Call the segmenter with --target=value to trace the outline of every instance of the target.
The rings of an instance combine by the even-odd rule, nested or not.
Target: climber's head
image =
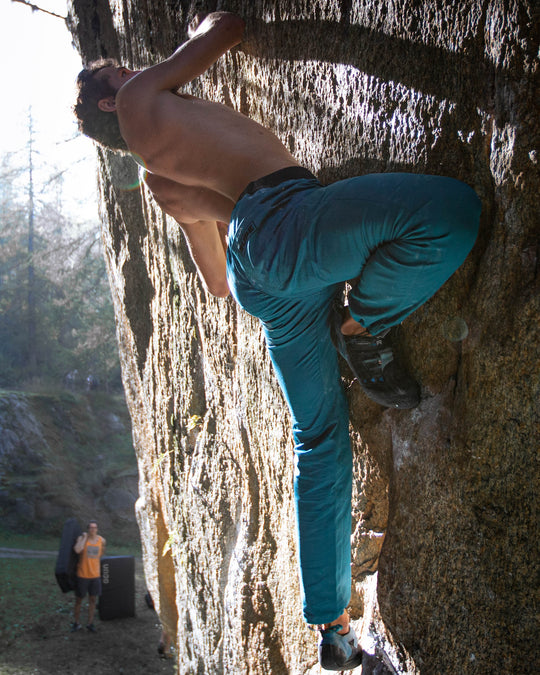
[[[127,150],[127,146],[120,132],[116,110],[115,98],[120,87],[137,73],[121,66],[113,59],[104,59],[91,63],[78,74],[77,81],[77,101],[74,107],[74,111],[79,123],[79,128],[82,133],[92,138],[101,144],[112,149]]]

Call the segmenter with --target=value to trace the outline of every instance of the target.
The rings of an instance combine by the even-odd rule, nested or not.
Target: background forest
[[[63,18],[67,13],[66,0],[42,0],[36,5],[4,0],[0,4],[0,53],[3,65],[0,80],[6,100],[1,112],[0,137],[0,580],[2,607],[0,614],[0,673],[7,675],[26,673],[119,673],[172,673],[172,661],[159,661],[156,649],[160,633],[158,618],[144,603],[146,588],[140,557],[139,533],[133,508],[138,495],[138,475],[131,437],[131,424],[123,396],[110,295],[103,258],[97,205],[94,145],[78,133],[71,107],[74,100],[74,82],[81,65]],[[62,594],[54,577],[55,558],[64,521],[75,516],[83,527],[89,517],[97,518],[103,535],[108,539],[108,555],[135,555],[137,617],[107,623],[97,636],[77,635],[79,639],[68,640],[73,604],[72,594]],[[99,650],[87,644],[86,637],[98,637]],[[97,387],[87,392],[86,379],[91,374]]]
[[[115,339],[113,310],[107,281],[97,218],[85,219],[85,212],[75,219],[64,211],[62,203],[63,171],[47,165],[33,147],[31,118],[29,118],[29,139],[27,147],[19,153],[4,155],[0,161],[0,388],[46,388],[64,384],[70,388],[86,388],[88,375],[92,377],[94,386],[110,391],[121,390],[120,371]]]

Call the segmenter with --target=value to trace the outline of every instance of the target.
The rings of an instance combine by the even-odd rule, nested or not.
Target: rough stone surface
[[[3,527],[9,530],[58,534],[67,518],[77,517],[84,525],[90,517],[97,518],[100,526],[113,543],[132,541],[138,536],[134,513],[134,505],[137,498],[137,468],[132,456],[124,457],[117,449],[129,440],[128,415],[124,407],[124,422],[114,413],[103,414],[103,404],[92,395],[78,396],[68,392],[37,394],[0,391],[0,521]],[[100,449],[106,454],[96,454]]]
[[[531,673],[539,659],[533,596],[537,559],[535,541],[539,390],[538,345],[538,5],[532,0],[393,0],[207,2],[74,0],[70,27],[85,61],[102,55],[117,56],[133,68],[149,65],[169,55],[185,37],[186,22],[197,8],[238,10],[247,20],[249,41],[245,49],[227,55],[189,90],[235,107],[273,129],[303,163],[326,181],[372,171],[412,171],[456,176],[472,185],[484,202],[480,238],[466,263],[432,300],[401,326],[403,352],[423,385],[423,403],[414,411],[386,411],[366,399],[343,367],[350,404],[355,460],[352,615],[376,659],[367,658],[364,672],[441,673]],[[317,673],[315,641],[301,621],[294,548],[291,426],[256,323],[229,300],[208,298],[198,281],[177,226],[158,211],[144,190],[125,190],[137,178],[133,161],[100,152],[103,230],[116,313],[122,364],[140,470],[139,514],[147,578],[162,619],[177,638],[180,673]]]

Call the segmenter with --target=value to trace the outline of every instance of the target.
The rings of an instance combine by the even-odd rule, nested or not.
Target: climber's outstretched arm
[[[243,20],[237,15],[226,12],[215,12],[208,15],[196,28],[191,30],[191,38],[183,44],[166,60],[141,72],[122,89],[126,91],[130,89],[140,88],[146,92],[149,90],[174,91],[203,73],[209,68],[226,52],[241,42],[245,25]]]

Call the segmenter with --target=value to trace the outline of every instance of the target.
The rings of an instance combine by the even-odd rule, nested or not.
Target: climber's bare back
[[[169,178],[182,185],[205,187],[228,198],[233,205],[248,183],[283,167],[298,164],[276,135],[254,121],[222,104],[184,95],[177,95],[168,91],[154,91],[137,84],[142,73],[122,88],[119,94],[118,113],[121,131],[131,151],[141,156],[150,172]],[[217,220],[229,221],[230,213],[215,214]]]
[[[142,158],[149,172],[176,184],[172,185],[154,179],[154,187],[174,192],[183,205],[180,213],[174,211],[180,222],[201,219],[228,222],[235,202],[248,183],[272,172],[298,163],[275,135],[254,121],[224,105],[183,94],[182,87],[203,73],[230,49],[241,42],[245,25],[241,18],[226,12],[214,12],[192,30],[190,39],[165,61],[139,72],[123,68],[105,67],[99,75],[107,78],[116,91],[114,102],[106,108],[117,113],[122,135],[130,150]],[[197,211],[204,200],[204,207]]]

